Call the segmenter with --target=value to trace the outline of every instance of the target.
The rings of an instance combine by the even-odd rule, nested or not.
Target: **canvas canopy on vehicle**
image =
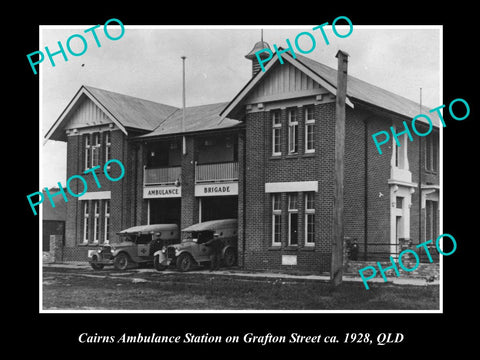
[[[177,225],[175,224],[153,224],[149,225],[144,225],[132,227],[121,231],[117,234],[151,234],[160,232],[165,231],[172,231],[177,230]]]
[[[187,232],[191,232],[212,231],[216,231],[220,229],[235,227],[236,227],[237,223],[237,219],[224,219],[220,220],[213,220],[195,224],[183,229],[182,231]]]

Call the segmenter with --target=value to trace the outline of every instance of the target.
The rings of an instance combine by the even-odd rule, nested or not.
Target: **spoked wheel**
[[[102,270],[104,268],[104,264],[101,264],[97,263],[98,259],[97,255],[92,257],[92,262],[90,263],[91,267],[95,270]]]
[[[127,254],[123,253],[121,253],[115,257],[114,261],[114,265],[115,269],[120,270],[126,270],[130,265],[132,261],[130,259]]]
[[[176,263],[177,269],[183,272],[186,272],[190,270],[193,264],[193,260],[191,256],[190,255],[186,253],[181,253],[177,259]]]

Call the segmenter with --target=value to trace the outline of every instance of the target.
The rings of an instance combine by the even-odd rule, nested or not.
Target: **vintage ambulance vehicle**
[[[118,233],[118,241],[110,244],[106,244],[97,250],[88,250],[88,260],[93,269],[100,270],[106,265],[112,265],[118,270],[126,270],[127,268],[141,264],[153,264],[153,256],[156,251],[172,244],[178,243],[180,241],[178,225],[174,224],[152,224],[132,227],[124,230]]]
[[[189,270],[195,265],[201,265],[210,261],[210,247],[204,244],[214,237],[218,238],[222,241],[221,260],[224,266],[230,267],[236,264],[237,258],[237,237],[238,239],[237,219],[223,219],[203,222],[193,225],[182,230],[182,239],[181,243],[164,247],[160,250],[154,253],[154,266],[159,271],[165,270],[168,266],[175,265],[177,269],[184,272]]]

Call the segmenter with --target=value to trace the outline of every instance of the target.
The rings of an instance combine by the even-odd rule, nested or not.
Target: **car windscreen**
[[[137,244],[148,244],[152,239],[152,235],[150,234],[119,234],[120,241],[123,242],[127,241],[136,243]]]
[[[119,241],[122,242],[127,242],[127,241],[131,242],[135,242],[136,238],[136,234],[127,234],[123,233],[125,234],[119,234]]]
[[[195,239],[196,239],[197,243],[200,244],[204,243],[212,239],[213,237],[214,232],[212,231],[201,231],[197,232],[184,232],[183,235],[182,241],[191,241]]]

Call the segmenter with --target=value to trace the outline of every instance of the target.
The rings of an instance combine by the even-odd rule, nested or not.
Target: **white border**
[[[130,313],[356,313],[386,313],[390,314],[395,313],[443,313],[443,257],[440,255],[440,281],[439,302],[440,306],[439,310],[46,310],[42,309],[43,291],[42,293],[43,276],[42,225],[43,213],[41,206],[39,212],[39,312],[48,314],[55,313],[117,313],[121,314]],[[302,29],[314,27],[318,25],[210,25],[206,26],[190,25],[124,25],[125,29],[236,29],[293,29],[297,28]],[[403,26],[395,25],[353,25],[358,29],[434,29],[439,30],[439,47],[440,57],[439,76],[440,84],[438,105],[443,104],[443,25],[407,25]],[[443,233],[443,129],[440,127],[440,215],[440,233]],[[39,48],[42,48],[42,29],[84,29],[90,25],[39,25]],[[42,108],[43,100],[42,89],[43,71],[39,71],[39,105],[40,115],[39,117],[40,125],[39,129],[42,129]],[[40,130],[39,135],[39,189],[42,176],[42,161],[41,157],[42,151],[43,137]],[[346,26],[336,26],[337,28],[348,27]],[[43,62],[38,68],[43,67]],[[330,25],[325,28],[331,28]]]

